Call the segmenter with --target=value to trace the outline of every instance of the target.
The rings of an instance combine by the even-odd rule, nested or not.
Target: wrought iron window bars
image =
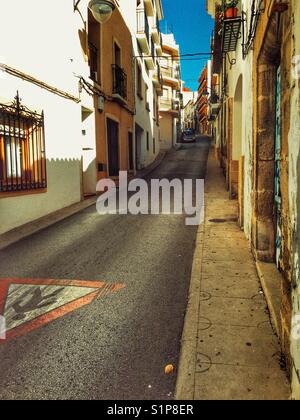
[[[18,92],[14,101],[10,104],[0,104],[0,193],[4,193],[42,189],[47,187],[46,164],[44,130],[44,114],[31,111],[22,104]]]

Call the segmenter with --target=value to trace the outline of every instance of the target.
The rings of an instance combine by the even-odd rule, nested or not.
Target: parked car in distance
[[[195,142],[196,140],[196,138],[195,131],[191,128],[183,131],[182,137],[182,141],[185,143]]]

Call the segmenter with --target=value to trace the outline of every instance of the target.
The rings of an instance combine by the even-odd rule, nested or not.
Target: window
[[[91,12],[89,10],[88,17],[88,58],[90,70],[90,78],[95,82],[101,83],[100,82],[101,77],[100,72],[100,56],[99,52],[100,44],[100,26],[98,22],[94,18]]]
[[[17,95],[15,102],[11,105],[6,105],[0,104],[0,193],[18,192],[43,189],[47,187],[46,175],[46,165],[44,135],[44,116],[30,111],[20,104],[20,100]]]
[[[121,50],[117,43],[115,41],[114,44],[114,64],[120,67],[121,67]]]
[[[147,85],[145,85],[145,106],[147,111],[150,112],[150,105],[148,99],[148,97],[149,89]]]
[[[99,82],[98,69],[98,50],[90,41],[89,43],[89,61],[90,73],[90,77],[93,81],[98,82]]]

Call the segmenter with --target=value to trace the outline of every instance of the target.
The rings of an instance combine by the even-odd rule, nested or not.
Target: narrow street
[[[184,216],[99,216],[94,206],[2,251],[0,255],[0,278],[73,280],[88,282],[101,281],[111,284],[123,284],[123,288],[114,293],[96,298],[90,305],[83,306],[21,336],[0,345],[0,399],[174,399],[177,369],[173,375],[164,375],[164,367],[170,363],[178,367],[181,338],[190,282],[197,227],[185,227]],[[205,176],[210,141],[204,137],[198,139],[196,144],[184,145],[180,151],[170,151],[162,164],[151,174],[151,178],[201,178]]]

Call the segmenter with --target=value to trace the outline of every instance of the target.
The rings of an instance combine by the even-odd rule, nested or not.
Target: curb
[[[49,214],[38,219],[11,230],[4,234],[0,235],[0,251],[1,251],[12,245],[45,229],[70,217],[92,206],[96,203],[96,197],[94,197],[81,202],[77,203]]]
[[[181,341],[181,349],[179,361],[179,366],[174,400],[194,400],[195,376],[197,357],[198,324],[199,320],[200,306],[201,296],[200,298],[201,284],[201,272],[203,256],[205,223],[199,227],[196,237],[196,245],[193,262],[187,309],[185,317],[183,333]]]
[[[167,154],[167,152],[161,152],[158,156],[156,160],[146,168],[142,170],[137,172],[137,173],[134,177],[134,179],[139,178],[144,178],[148,176],[150,174],[162,163],[165,158]]]
[[[281,277],[280,273],[276,270],[274,264],[262,263],[256,260],[256,267],[259,279],[265,296],[270,313],[273,326],[279,338],[280,337],[281,323],[280,317],[281,301],[281,291],[280,287],[281,281]],[[276,282],[278,279],[278,286],[276,289]]]

